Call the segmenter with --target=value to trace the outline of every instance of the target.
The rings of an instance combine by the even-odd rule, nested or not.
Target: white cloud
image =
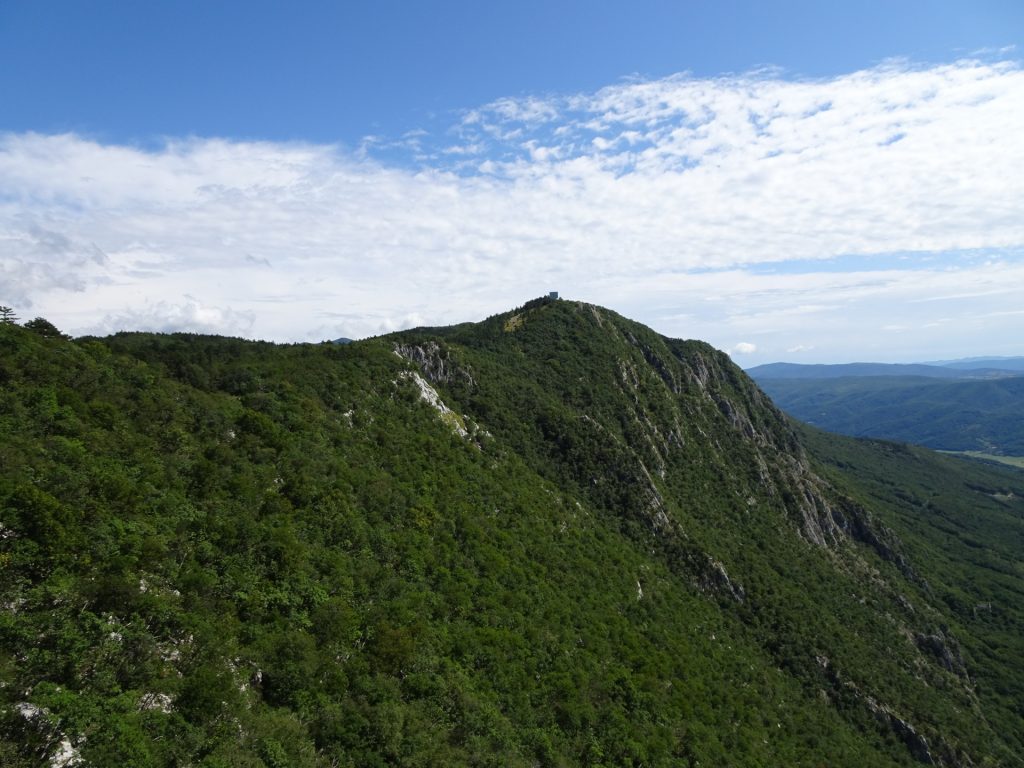
[[[828,80],[787,80],[772,71],[709,79],[682,76],[614,85],[592,94],[500,100],[468,114],[450,133],[415,130],[396,140],[375,136],[352,155],[330,146],[202,139],[174,140],[155,150],[103,144],[74,135],[0,134],[0,302],[46,316],[72,334],[137,322],[136,327],[214,331],[282,340],[357,337],[411,325],[455,322],[485,316],[550,290],[608,305],[668,333],[729,345],[734,338],[755,338],[758,355],[779,357],[800,347],[881,355],[880,343],[970,345],[1008,354],[1024,275],[1024,73],[1017,64],[966,61],[923,69],[898,62]],[[829,258],[878,255],[880,269],[829,270]],[[410,153],[408,168],[373,160],[377,148]],[[923,330],[941,318],[951,318],[944,340]],[[948,256],[985,252],[989,259]]]
[[[83,331],[93,335],[104,335],[121,331],[140,331],[163,332],[184,331],[198,333],[210,333],[244,337],[250,333],[255,319],[255,312],[249,311],[240,312],[227,308],[204,305],[189,296],[186,301],[180,304],[173,304],[162,301],[116,313],[110,313]]]
[[[757,348],[755,344],[747,342],[739,342],[730,348],[728,352],[731,356],[740,355],[746,355],[751,354],[757,351]]]

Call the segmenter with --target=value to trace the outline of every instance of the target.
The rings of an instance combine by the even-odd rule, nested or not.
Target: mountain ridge
[[[929,365],[937,365],[952,368],[970,369],[977,368],[993,368],[1003,370],[1024,371],[1024,356],[979,356],[923,363]]]
[[[10,766],[49,760],[64,743],[91,764],[325,765],[330,764],[616,765],[1020,764],[1020,607],[1009,597],[1022,578],[1002,543],[1020,540],[1021,475],[958,465],[884,444],[846,444],[793,426],[726,356],[703,343],[669,339],[593,304],[541,299],[474,324],[406,331],[344,345],[278,345],[212,337],[135,334],[71,341],[0,326],[0,455],[7,469],[0,480],[3,621],[0,631],[0,754]],[[920,534],[913,523],[922,514],[937,523]],[[889,467],[897,465],[908,483],[895,487]]]

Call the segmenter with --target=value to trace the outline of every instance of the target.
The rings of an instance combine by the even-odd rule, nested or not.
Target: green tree
[[[0,323],[7,324],[14,324],[18,319],[14,314],[14,310],[10,307],[0,305]]]
[[[40,317],[34,319],[29,321],[24,324],[25,328],[44,337],[51,338],[69,338],[64,334],[53,324],[44,318]]]

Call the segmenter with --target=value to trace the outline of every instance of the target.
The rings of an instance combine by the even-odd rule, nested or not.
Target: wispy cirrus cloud
[[[1008,354],[1015,298],[1024,284],[1024,71],[1014,62],[962,61],[929,68],[898,62],[828,80],[794,80],[772,70],[708,79],[680,75],[659,80],[623,82],[589,94],[508,98],[468,111],[453,126],[368,141],[356,153],[321,145],[190,138],[169,140],[156,149],[105,144],[76,135],[0,135],[0,301],[46,316],[71,333],[133,327],[216,331],[284,340],[370,335],[406,325],[461,321],[504,309],[549,289],[614,307],[673,335],[705,338],[726,348],[742,337],[763,356],[783,356],[788,349],[871,349],[865,328],[908,327],[900,343],[930,349],[942,340],[922,330],[927,323],[953,316]]]

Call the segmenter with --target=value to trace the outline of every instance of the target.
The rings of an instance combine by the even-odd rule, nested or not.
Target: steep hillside
[[[347,345],[281,346],[210,337],[131,334],[75,342],[0,325],[0,601],[0,763],[25,766],[77,756],[91,765],[915,765],[1021,765],[1023,689],[1019,659],[1024,578],[1018,559],[1024,489],[1021,475],[956,464],[959,477],[926,452],[907,465],[886,459],[887,447],[798,434],[743,373],[707,344],[669,340],[597,306],[542,300],[477,324],[413,331]]]
[[[932,378],[865,376],[861,377],[825,379],[760,379],[759,383],[779,407],[799,419],[827,430],[853,436],[873,437],[909,442],[936,449],[955,451],[972,451],[1024,457],[1024,377],[1020,376],[983,380],[946,381]]]
[[[1024,701],[1020,696],[1024,675],[1024,595],[1021,590],[1024,531],[1020,501],[1024,484],[1024,474],[983,466],[909,445],[843,438],[801,426],[801,439],[822,463],[822,471],[839,486],[877,513],[898,535],[908,559],[927,568],[928,598],[942,608],[953,634],[961,639],[975,689],[983,700],[1006,708],[1007,717],[1024,718]]]

